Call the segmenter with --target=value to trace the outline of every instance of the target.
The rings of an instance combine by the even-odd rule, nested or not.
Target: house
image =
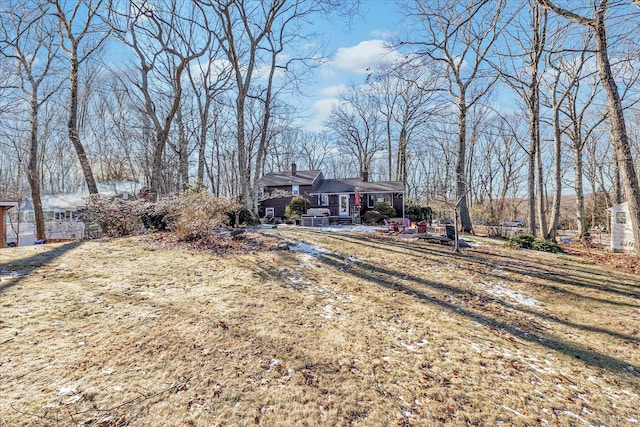
[[[6,247],[7,242],[6,229],[6,213],[8,210],[18,206],[17,202],[0,201],[0,249]]]
[[[635,244],[633,231],[630,216],[628,202],[627,202],[613,206],[611,209],[611,248],[613,252],[628,251],[633,251]]]
[[[45,233],[47,241],[58,240],[69,240],[83,238],[85,225],[79,217],[79,213],[85,206],[85,196],[74,194],[58,194],[56,195],[45,195],[41,197],[42,208],[44,217]],[[36,241],[36,230],[34,206],[32,200],[28,198],[9,214],[10,227],[7,231],[7,241],[20,246],[33,245]]]
[[[398,215],[402,215],[404,211],[404,184],[400,181],[388,181],[370,182],[366,170],[361,178],[325,179],[322,172],[318,170],[298,170],[296,164],[292,163],[290,171],[282,172],[271,172],[266,174],[259,180],[261,199],[259,210],[259,216],[266,217],[282,218],[285,214],[285,209],[293,197],[299,195],[304,197],[311,202],[309,208],[320,208],[327,209],[332,222],[349,223],[361,216],[368,210],[373,209],[378,202],[386,202],[395,208]]]

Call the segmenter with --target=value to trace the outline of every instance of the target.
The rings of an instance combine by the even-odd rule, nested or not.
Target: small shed
[[[6,248],[6,211],[19,205],[17,202],[0,201],[0,248]]]
[[[611,248],[613,252],[630,251],[634,250],[635,242],[630,216],[628,203],[627,202],[610,207],[611,215]]]

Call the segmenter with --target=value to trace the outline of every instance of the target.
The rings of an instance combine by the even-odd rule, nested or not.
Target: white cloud
[[[345,92],[347,90],[347,86],[343,84],[329,86],[319,89],[318,94],[323,97],[327,97],[334,98]]]
[[[383,30],[373,30],[371,31],[371,35],[376,38],[381,39],[390,40],[397,36],[398,35],[390,30],[385,29]]]
[[[307,122],[305,128],[310,131],[320,131],[324,129],[324,122],[329,116],[333,108],[341,102],[335,97],[333,98],[326,98],[320,99],[315,101],[313,105],[313,114],[312,119]]]
[[[338,68],[355,73],[366,74],[371,70],[381,64],[394,62],[401,56],[389,48],[384,40],[379,39],[375,39],[361,42],[354,46],[338,49],[336,55],[335,60],[330,64]]]

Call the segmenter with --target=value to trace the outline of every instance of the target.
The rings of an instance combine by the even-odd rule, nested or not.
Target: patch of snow
[[[481,344],[472,342],[470,345],[470,347],[474,349],[478,353],[482,353],[482,346]]]
[[[412,416],[411,412],[410,412],[405,409],[401,409],[401,412],[404,417],[410,417]]]
[[[332,252],[328,250],[317,246],[311,245],[305,242],[300,242],[296,245],[288,247],[292,251],[297,251],[305,253],[315,257],[319,256],[321,254],[327,254]]]
[[[297,254],[298,260],[299,259],[302,266],[309,267],[316,267],[316,266],[313,262],[316,258],[312,255],[307,253],[299,253],[301,254]]]
[[[502,405],[503,408],[521,417],[526,418],[528,418],[527,417],[518,411],[511,408],[505,405]]]
[[[23,274],[17,271],[10,270],[5,268],[1,268],[3,269],[0,269],[0,282],[12,280],[23,277],[27,277],[30,275],[26,274]]]
[[[505,297],[515,303],[521,305],[528,306],[532,307],[538,305],[538,301],[532,297],[528,297],[517,291],[512,290],[495,284],[492,288],[488,288],[487,291],[491,294],[498,297]]]
[[[77,388],[73,386],[69,386],[71,387],[61,387],[58,392],[59,395],[72,395],[77,394]]]
[[[76,394],[64,400],[62,403],[67,404],[72,404],[77,402],[83,397],[79,394]]]
[[[350,228],[348,228],[340,226],[326,226],[328,227],[323,227],[321,228],[321,232],[341,232],[350,231]]]
[[[410,351],[415,351],[415,345],[411,345],[404,342],[405,341],[400,340],[398,343]]]
[[[306,281],[303,279],[299,277],[295,276],[291,276],[290,278],[289,276],[289,280],[294,287],[299,287],[306,286],[310,285],[310,282]]]
[[[428,341],[424,339],[420,342],[418,342],[411,344],[409,344],[402,340],[399,340],[398,343],[410,351],[415,351],[417,347],[421,347],[428,343]]]
[[[331,319],[335,311],[334,312],[334,307],[328,304],[323,309],[324,313],[320,316],[327,319]]]

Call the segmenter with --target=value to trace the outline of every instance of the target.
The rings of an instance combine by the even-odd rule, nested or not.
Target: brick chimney
[[[364,169],[362,172],[362,181],[364,182],[368,182],[369,178],[369,174],[367,169]]]
[[[297,173],[297,167],[296,163],[292,163],[291,166],[291,175],[296,175]]]

